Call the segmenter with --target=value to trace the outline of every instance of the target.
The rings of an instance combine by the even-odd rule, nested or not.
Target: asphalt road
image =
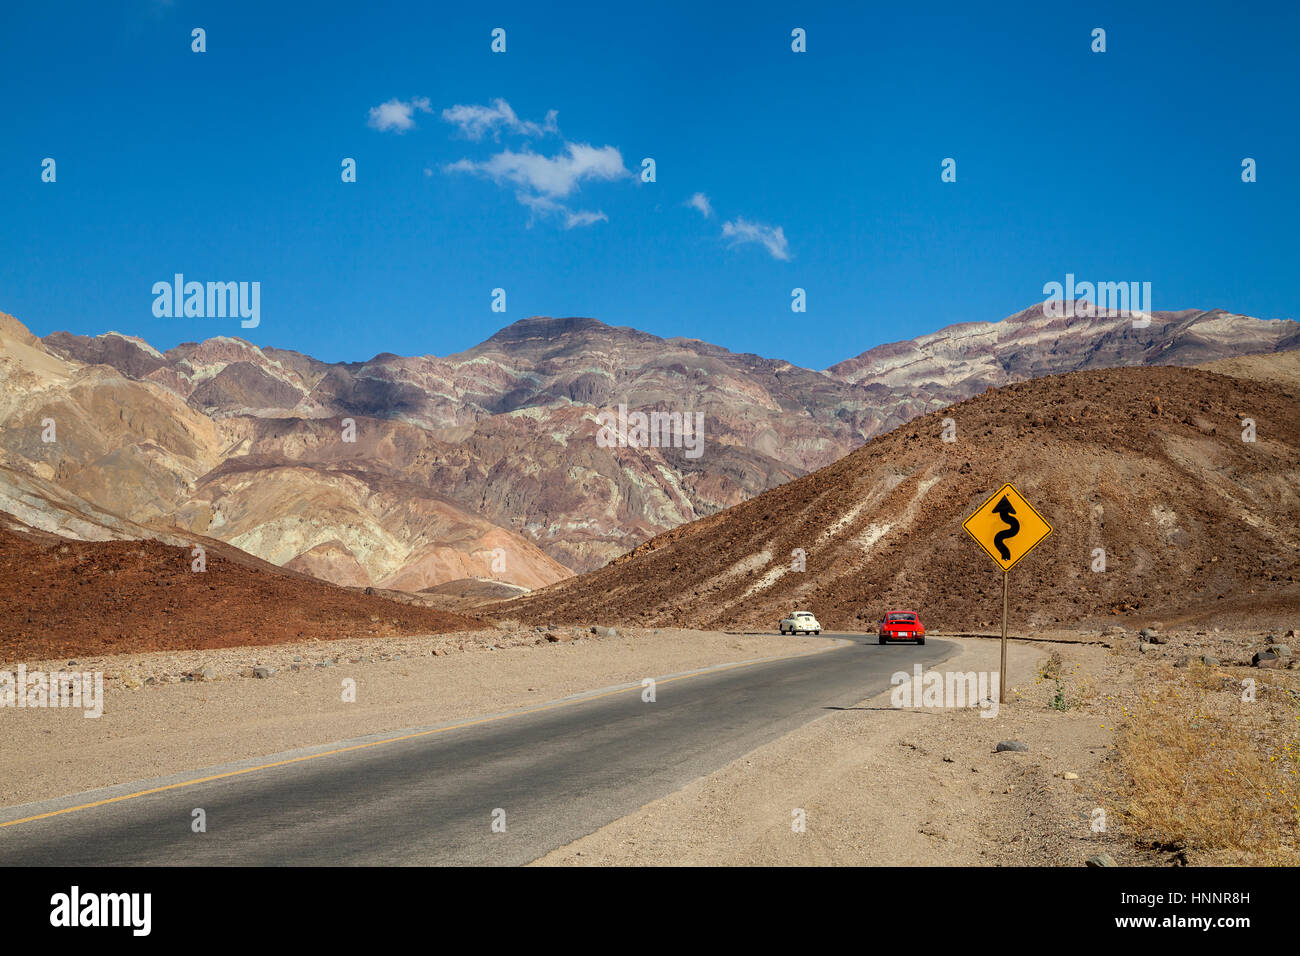
[[[528,862],[685,785],[834,708],[850,706],[888,687],[892,673],[935,664],[956,650],[950,642],[930,640],[925,647],[877,644],[857,635],[826,635],[855,641],[850,647],[659,681],[654,703],[643,702],[639,686],[475,722],[371,737],[157,781],[148,781],[0,811],[0,865],[510,865]],[[206,813],[206,833],[191,832],[196,807]],[[504,810],[505,832],[493,832],[493,813]],[[205,780],[237,769],[248,772]]]

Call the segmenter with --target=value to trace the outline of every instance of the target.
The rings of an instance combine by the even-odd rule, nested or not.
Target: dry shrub
[[[1297,708],[1240,703],[1239,692],[1206,693],[1204,687],[1214,685],[1197,666],[1186,683],[1163,683],[1136,705],[1121,728],[1117,743],[1119,760],[1118,812],[1137,841],[1163,847],[1186,847],[1228,860],[1295,864],[1300,834],[1300,748],[1297,737]]]

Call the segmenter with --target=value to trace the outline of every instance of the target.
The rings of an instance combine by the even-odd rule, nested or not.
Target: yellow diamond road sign
[[[1053,531],[1052,527],[1011,484],[1007,483],[995,493],[963,523],[963,527],[1003,570],[1007,571]]]

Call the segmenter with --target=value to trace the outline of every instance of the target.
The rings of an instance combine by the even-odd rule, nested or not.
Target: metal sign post
[[[1003,604],[1001,650],[1001,656],[999,676],[999,703],[1005,703],[1007,663],[1007,627],[1008,605],[1008,584],[1009,572],[1004,571],[1003,592]]]

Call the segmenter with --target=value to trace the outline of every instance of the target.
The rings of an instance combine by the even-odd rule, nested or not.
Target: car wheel
[[[918,639],[917,643],[920,645],[925,645],[926,642],[924,637]]]
[[[884,635],[880,635],[878,639],[879,645],[886,645],[886,639]]]
[[[819,636],[822,630],[818,629],[814,631],[814,634]]]

